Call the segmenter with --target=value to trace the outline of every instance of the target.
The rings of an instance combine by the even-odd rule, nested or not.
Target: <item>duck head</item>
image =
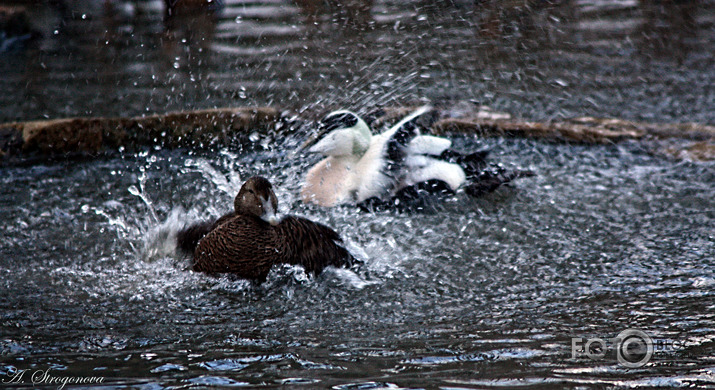
[[[277,199],[270,182],[266,179],[258,175],[247,180],[241,188],[234,201],[234,206],[236,214],[245,214],[254,215],[269,223],[274,226],[278,224],[279,220],[277,216]]]
[[[319,153],[325,156],[341,157],[342,156],[352,156],[361,157],[369,148],[372,135],[369,126],[356,114],[350,111],[344,110],[339,110],[331,113],[325,116],[318,124],[318,133],[316,137],[306,142],[301,148],[302,149],[309,147],[308,151],[314,153]]]

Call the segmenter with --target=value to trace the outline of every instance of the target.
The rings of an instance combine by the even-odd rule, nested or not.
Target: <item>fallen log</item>
[[[225,108],[172,113],[131,118],[76,118],[8,123],[0,125],[0,157],[19,156],[25,155],[54,157],[69,154],[94,154],[107,150],[123,147],[129,149],[138,147],[158,145],[165,148],[188,147],[206,148],[215,145],[229,145],[238,135],[271,127],[279,120],[279,112],[271,108]]]
[[[277,128],[278,122],[287,121],[276,108],[260,107],[256,108],[226,108],[180,112],[130,118],[73,118],[0,124],[0,158],[33,158],[37,160],[74,155],[95,155],[108,150],[128,150],[152,146],[167,148],[205,148],[229,146],[253,132],[265,132]],[[575,118],[561,121],[541,122],[515,120],[509,114],[493,112],[483,107],[473,111],[441,110],[428,124],[434,134],[456,133],[473,134],[483,137],[521,137],[556,142],[587,144],[609,144],[629,140],[682,140],[686,141],[656,148],[655,153],[680,159],[715,160],[715,126],[694,123],[672,124],[652,123],[588,117]],[[385,126],[409,112],[411,107],[381,108],[378,114],[370,114],[372,126]]]

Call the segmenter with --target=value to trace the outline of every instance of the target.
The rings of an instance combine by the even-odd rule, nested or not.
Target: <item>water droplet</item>
[[[139,190],[134,185],[130,185],[132,186],[128,187],[128,191],[133,195],[135,196],[139,196],[140,194]]]

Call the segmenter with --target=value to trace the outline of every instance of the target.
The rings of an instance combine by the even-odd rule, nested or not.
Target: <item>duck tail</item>
[[[440,154],[439,158],[448,162],[457,164],[464,170],[467,177],[473,177],[482,173],[487,166],[487,162],[486,160],[490,152],[488,149],[478,151],[468,154],[464,154],[451,149],[446,149]]]
[[[193,254],[200,240],[211,231],[215,221],[204,221],[202,222],[195,223],[181,230],[177,234],[177,248],[182,252],[186,254]]]
[[[510,182],[519,178],[536,176],[535,171],[524,169],[516,169],[510,170],[498,165],[492,165],[491,169],[484,170],[480,173],[472,178],[467,186],[465,186],[465,192],[473,197],[477,197],[494,191],[502,185]]]
[[[340,241],[340,244],[336,245],[339,256],[335,257],[331,260],[331,265],[338,268],[351,268],[357,265],[363,263],[354,257],[342,244]]]

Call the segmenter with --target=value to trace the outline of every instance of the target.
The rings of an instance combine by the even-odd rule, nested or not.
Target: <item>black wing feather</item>
[[[282,252],[284,262],[296,265],[301,265],[305,268],[306,272],[318,274],[327,266],[344,267],[351,267],[355,260],[342,245],[342,240],[336,232],[327,226],[300,217],[286,216],[277,227],[278,237],[284,238]]]

